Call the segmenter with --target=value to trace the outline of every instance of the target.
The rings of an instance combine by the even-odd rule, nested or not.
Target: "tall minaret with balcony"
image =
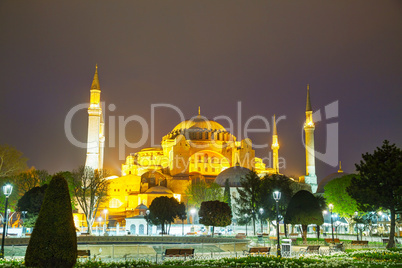
[[[104,131],[104,122],[101,104],[100,101],[100,93],[101,93],[98,75],[98,68],[96,64],[96,69],[90,92],[90,105],[88,109],[89,118],[88,123],[88,129],[87,150],[86,161],[85,165],[94,169],[103,169],[104,144],[105,140]]]
[[[311,106],[309,85],[307,85],[307,90],[306,115],[306,121],[304,125],[305,137],[306,161],[306,168],[305,183],[310,184],[312,189],[312,192],[315,193],[317,189],[317,178],[315,170],[315,162],[314,139],[314,134],[315,126],[313,120],[312,110]]]
[[[274,114],[273,123],[273,128],[272,143],[271,148],[273,152],[273,165],[274,173],[277,174],[279,173],[279,169],[278,152],[279,148],[278,137],[277,133],[276,120],[275,116]]]

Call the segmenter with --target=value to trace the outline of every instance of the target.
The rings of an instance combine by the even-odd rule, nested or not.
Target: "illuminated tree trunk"
[[[303,242],[306,243],[307,243],[307,227],[309,226],[305,225],[302,225],[302,234]]]

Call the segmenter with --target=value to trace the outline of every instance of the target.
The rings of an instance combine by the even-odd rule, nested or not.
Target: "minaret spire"
[[[306,111],[312,111],[310,99],[310,95],[309,84],[307,84],[307,96],[306,107]]]
[[[100,90],[100,87],[98,73],[98,67],[96,63],[96,69],[93,80],[91,87],[91,90],[95,89],[96,90]]]
[[[274,114],[273,121],[273,128],[272,143],[271,148],[273,152],[273,168],[275,173],[278,174],[279,172],[279,166],[278,151],[280,147],[279,147],[277,131],[276,122],[276,118]]]
[[[304,177],[305,183],[311,185],[312,191],[314,194],[317,189],[317,178],[315,168],[315,154],[314,139],[314,135],[315,125],[313,119],[313,112],[311,108],[310,96],[310,92],[309,85],[307,85],[307,93],[306,112],[305,110],[306,117],[306,121],[304,125],[305,137],[305,144],[304,144],[306,152],[306,174]]]
[[[89,118],[88,123],[87,155],[86,160],[85,166],[90,167],[95,170],[104,168],[103,167],[104,141],[105,141],[104,130],[104,125],[103,114],[101,105],[100,100],[100,96],[101,92],[100,87],[98,73],[98,69],[97,64],[94,76],[90,91],[90,105],[88,109]]]
[[[198,108],[198,116],[200,116],[200,105]]]
[[[341,161],[339,161],[339,168],[338,173],[343,173],[343,171],[341,167]]]

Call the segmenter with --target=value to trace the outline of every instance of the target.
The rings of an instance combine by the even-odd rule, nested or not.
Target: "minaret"
[[[307,90],[306,113],[306,121],[304,125],[305,135],[306,162],[306,168],[305,183],[310,184],[312,189],[312,192],[315,193],[317,189],[317,178],[315,170],[315,162],[314,139],[314,134],[315,126],[313,120],[311,104],[310,100],[310,96],[309,85],[307,85]]]
[[[96,69],[90,92],[90,105],[88,109],[89,118],[88,125],[87,153],[86,161],[85,165],[94,169],[103,169],[104,143],[105,139],[104,134],[104,123],[102,109],[100,101],[100,94],[101,92],[99,83],[98,72],[98,68],[96,64]]]
[[[275,116],[274,114],[273,123],[273,128],[272,143],[271,148],[273,152],[273,168],[275,173],[278,174],[279,172],[279,167],[278,154],[279,146],[277,133],[276,120]]]

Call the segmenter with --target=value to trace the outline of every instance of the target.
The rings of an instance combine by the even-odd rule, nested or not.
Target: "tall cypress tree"
[[[255,171],[250,171],[245,177],[241,178],[240,182],[240,186],[237,190],[239,194],[239,197],[235,198],[236,204],[236,213],[238,217],[243,217],[245,214],[250,215],[253,222],[253,231],[254,235],[256,234],[255,229],[255,225],[257,210],[261,205],[261,180]]]
[[[73,219],[71,203],[67,182],[61,175],[55,175],[50,182],[45,194],[45,196],[26,252],[25,263],[27,267],[55,267],[68,268],[73,267],[76,262],[77,254],[77,241],[76,232]]]
[[[227,204],[228,204],[231,209],[232,209],[231,200],[230,188],[229,183],[229,179],[226,179],[225,183],[224,194],[224,199]]]

